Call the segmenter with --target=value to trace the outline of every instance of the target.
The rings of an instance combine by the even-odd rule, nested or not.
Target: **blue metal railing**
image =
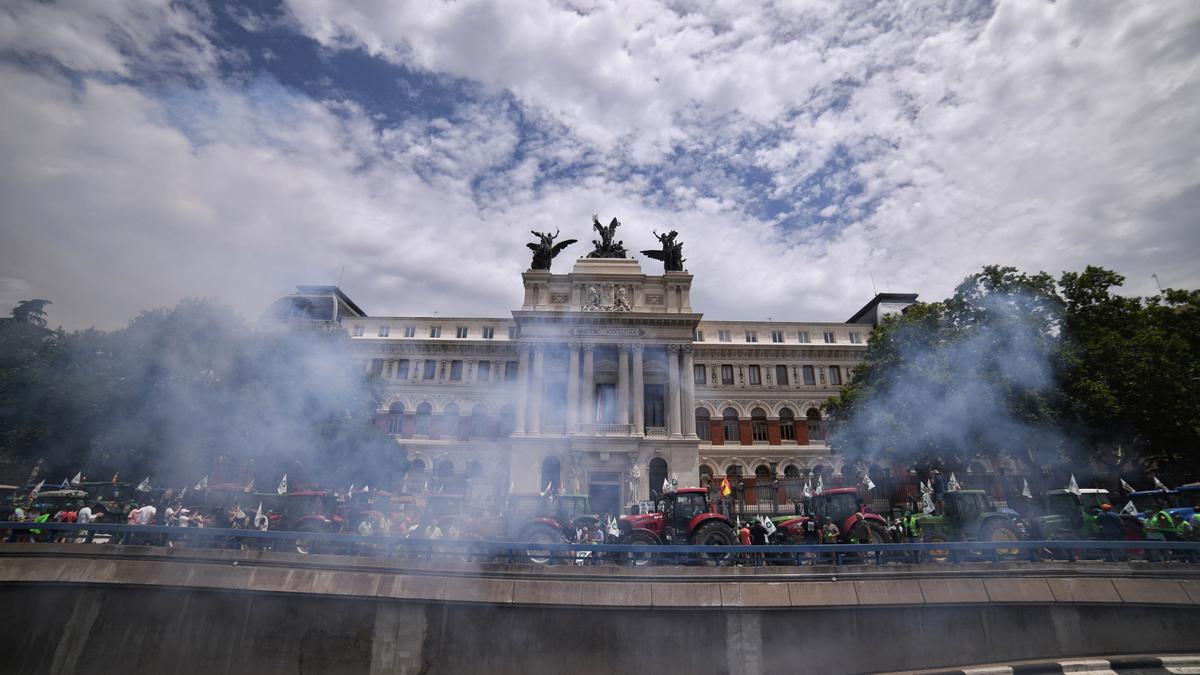
[[[65,542],[286,551],[358,556],[390,556],[430,560],[439,559],[478,561],[595,564],[703,564],[718,565],[750,564],[793,565],[864,563],[990,562],[1063,560],[1074,562],[1080,559],[1173,561],[1200,563],[1200,541],[1074,541],[930,542],[918,543],[721,546],[542,543],[477,540],[428,539],[336,533],[99,524],[0,522],[0,532],[8,531],[3,541]]]

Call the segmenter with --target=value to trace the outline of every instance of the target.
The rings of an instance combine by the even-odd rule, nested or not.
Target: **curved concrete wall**
[[[667,572],[675,580],[658,582],[610,568],[554,570],[538,577],[489,570],[490,578],[383,569],[379,561],[301,558],[296,561],[317,568],[293,569],[272,565],[291,561],[285,557],[213,551],[164,552],[160,549],[78,547],[54,551],[45,546],[22,549],[0,546],[0,641],[6,672],[313,672],[556,673],[684,671],[730,673],[801,672],[829,673],[928,668],[1007,660],[1158,651],[1200,650],[1200,583],[1185,570],[1098,564],[1087,577],[1041,577],[1033,569],[1009,570],[1006,577],[971,569],[912,572],[846,568],[833,580],[800,581],[796,574],[706,570]]]

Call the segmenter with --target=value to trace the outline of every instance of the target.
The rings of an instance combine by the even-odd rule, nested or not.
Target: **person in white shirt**
[[[95,521],[97,517],[91,507],[85,505],[77,511],[76,523],[81,524],[88,524]],[[77,542],[87,542],[88,531],[80,531],[78,534]]]
[[[142,525],[153,525],[158,510],[152,505],[147,505],[142,507],[138,511],[137,524]]]

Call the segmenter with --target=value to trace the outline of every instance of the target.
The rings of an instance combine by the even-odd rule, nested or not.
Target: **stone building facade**
[[[691,304],[692,275],[686,272],[645,273],[636,259],[579,258],[567,274],[534,269],[525,272],[523,306],[505,317],[369,317],[333,286],[325,290],[343,310],[336,319],[349,333],[368,370],[382,380],[387,394],[376,419],[407,451],[412,474],[465,479],[475,499],[486,500],[507,490],[522,492],[553,488],[590,495],[598,512],[615,512],[650,495],[667,477],[677,477],[681,485],[695,485],[724,474],[765,478],[842,473],[842,459],[827,448],[821,402],[835,394],[863,357],[870,330],[880,317],[915,302],[914,294],[880,294],[846,323],[724,321],[705,319]],[[296,294],[322,295],[317,287],[302,287]]]

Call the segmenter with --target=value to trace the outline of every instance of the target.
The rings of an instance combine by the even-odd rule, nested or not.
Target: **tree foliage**
[[[11,321],[0,326],[0,454],[45,458],[53,470],[73,472],[87,466],[92,473],[150,473],[159,481],[187,482],[221,465],[229,467],[229,481],[257,471],[263,481],[277,480],[285,470],[292,481],[373,479],[402,469],[395,442],[372,425],[380,393],[353,359],[344,333],[318,331],[254,332],[227,309],[210,301],[186,300],[173,308],[142,312],[120,331],[49,331],[32,323]]]
[[[825,406],[836,421],[831,443],[854,458],[888,457],[917,464],[959,467],[977,456],[992,457],[1002,453],[1035,464],[1083,460],[1115,470],[1128,470],[1139,464],[1170,464],[1193,476],[1198,468],[1195,454],[1200,435],[1200,292],[1171,290],[1152,298],[1126,297],[1113,292],[1125,281],[1119,274],[1098,267],[1063,274],[1057,282],[1047,273],[1029,275],[1010,267],[989,266],[969,277],[945,301],[918,304],[885,319],[874,331],[862,365],[857,368],[851,382]]]

